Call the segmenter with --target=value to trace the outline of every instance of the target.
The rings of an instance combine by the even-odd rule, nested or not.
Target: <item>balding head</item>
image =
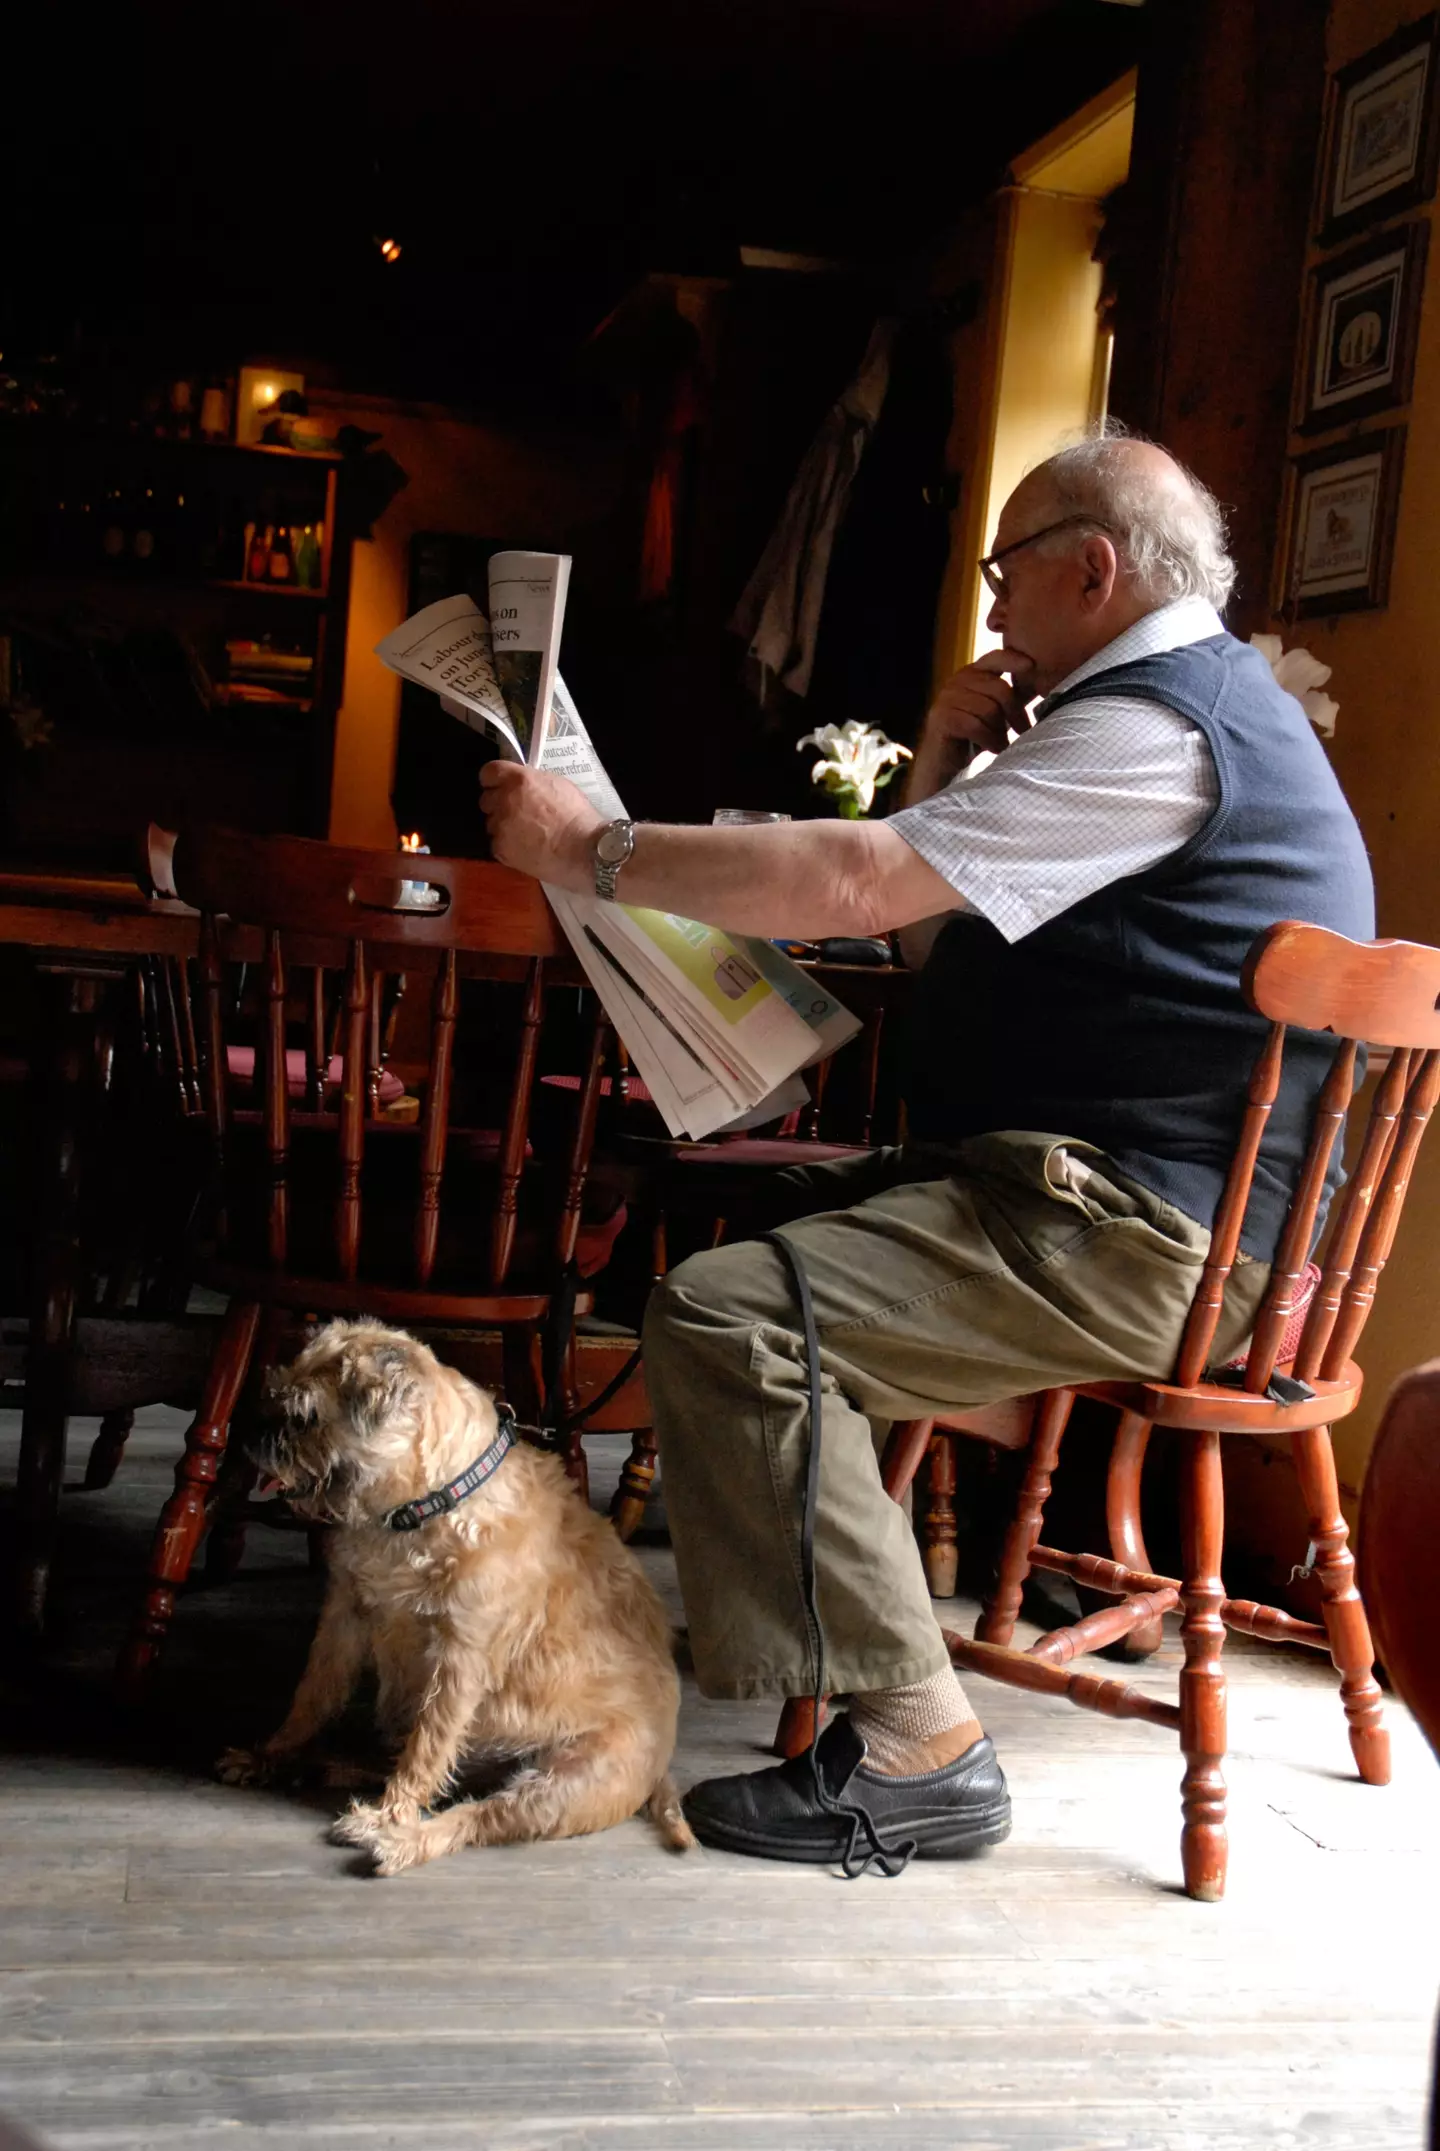
[[[1014,498],[1033,486],[1052,518],[1089,517],[1115,541],[1122,573],[1149,610],[1180,598],[1198,597],[1222,612],[1234,586],[1235,570],[1227,550],[1223,517],[1215,498],[1174,458],[1157,444],[1110,432],[1063,449],[1027,476]]]
[[[1179,599],[1201,599],[1220,611],[1235,581],[1218,505],[1198,481],[1160,447],[1109,430],[1058,452],[1026,476],[1001,510],[995,537],[996,568],[986,570],[996,596],[987,624],[1004,638],[1003,665],[1023,698],[1048,692],[1147,613]]]

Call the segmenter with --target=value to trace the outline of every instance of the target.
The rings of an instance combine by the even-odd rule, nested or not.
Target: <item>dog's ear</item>
[[[361,1439],[368,1438],[394,1417],[417,1403],[420,1387],[411,1356],[405,1349],[391,1345],[381,1345],[342,1357],[338,1393],[340,1406]]]
[[[274,1368],[266,1375],[263,1387],[262,1403],[265,1417],[283,1422],[297,1432],[315,1423],[318,1417],[316,1387],[309,1379],[295,1380],[290,1368]]]

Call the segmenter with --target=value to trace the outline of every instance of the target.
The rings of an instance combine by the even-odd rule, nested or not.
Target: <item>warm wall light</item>
[[[393,264],[401,258],[402,248],[400,242],[392,237],[377,237],[376,242],[382,258],[388,263]]]
[[[242,443],[256,444],[280,397],[291,389],[304,396],[304,375],[274,366],[245,366],[240,369],[236,410],[236,440]]]

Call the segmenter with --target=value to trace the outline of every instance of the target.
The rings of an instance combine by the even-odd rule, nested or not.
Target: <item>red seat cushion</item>
[[[1298,1348],[1310,1307],[1322,1276],[1321,1268],[1313,1262],[1307,1264],[1297,1283],[1295,1301],[1280,1342],[1276,1363],[1283,1366],[1292,1362]],[[1232,1369],[1244,1368],[1247,1354],[1243,1352],[1226,1365]]]
[[[703,1145],[674,1144],[669,1153],[669,1162],[687,1166],[730,1168],[738,1166],[778,1169],[786,1166],[820,1164],[866,1153],[866,1146],[774,1137],[755,1137],[742,1133],[730,1137],[720,1136]]]
[[[543,1076],[539,1079],[546,1086],[578,1093],[581,1078],[574,1074],[552,1074]],[[649,1088],[642,1079],[632,1073],[627,1080],[628,1097],[634,1102],[653,1103]],[[608,1097],[612,1094],[613,1082],[609,1075],[601,1077],[601,1096]]]
[[[234,1081],[253,1084],[255,1065],[255,1047],[233,1044],[227,1047],[227,1063],[230,1076]],[[304,1101],[307,1085],[306,1057],[302,1048],[289,1048],[286,1054],[288,1095],[295,1101]],[[404,1084],[389,1070],[381,1070],[379,1102],[382,1107],[392,1104],[404,1095]],[[327,1089],[339,1090],[343,1077],[342,1057],[335,1055],[328,1062],[325,1081]]]

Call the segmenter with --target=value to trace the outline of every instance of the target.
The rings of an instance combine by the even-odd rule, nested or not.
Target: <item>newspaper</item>
[[[582,896],[546,885],[547,896],[597,994],[672,1134],[698,1139],[722,1129],[775,1117],[806,1100],[798,1071],[828,1056],[858,1031],[859,1023],[828,991],[763,938],[738,936],[676,914]],[[489,728],[509,756],[570,779],[606,821],[625,813],[556,665],[569,564],[565,556],[510,553],[491,560],[489,591],[492,610],[520,639],[507,649],[473,599],[463,594],[428,606],[380,642],[376,652],[395,672],[436,692],[447,711],[478,729]]]
[[[464,593],[430,604],[383,639],[375,653],[402,677],[436,691],[447,711],[478,729],[491,728],[514,757],[538,765],[548,731],[570,568],[569,556],[507,550],[493,555],[488,566],[489,617]]]

